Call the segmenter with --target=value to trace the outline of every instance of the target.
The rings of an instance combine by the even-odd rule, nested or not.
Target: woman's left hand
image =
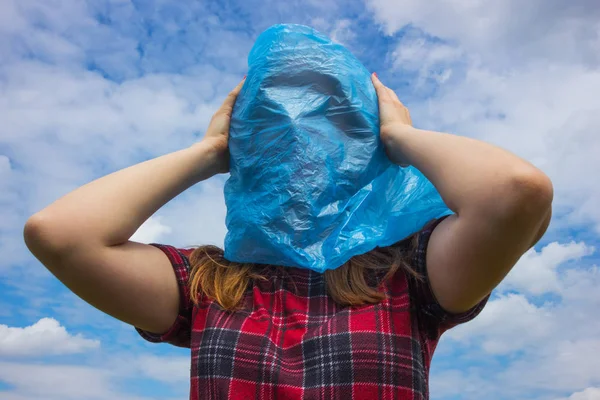
[[[217,171],[221,173],[225,173],[229,171],[229,157],[228,144],[230,124],[231,117],[236,99],[245,81],[245,77],[228,95],[219,109],[215,113],[212,118],[204,137],[199,144],[206,145],[214,152],[215,160],[217,164]]]

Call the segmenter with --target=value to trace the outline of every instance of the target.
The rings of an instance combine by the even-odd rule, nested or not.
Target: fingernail
[[[245,79],[247,76],[248,75],[244,75],[243,79]]]
[[[373,74],[378,80],[378,76],[376,72],[373,72]]]

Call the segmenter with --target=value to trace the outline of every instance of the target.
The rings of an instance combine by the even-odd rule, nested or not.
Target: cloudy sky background
[[[246,56],[256,36],[270,25],[285,22],[301,23],[313,26],[350,48],[362,62],[398,93],[411,110],[417,127],[448,131],[496,143],[535,163],[553,179],[555,187],[555,214],[549,232],[535,249],[526,254],[500,287],[478,319],[445,335],[433,360],[431,383],[432,399],[524,399],[585,400],[600,399],[600,273],[598,267],[600,249],[600,178],[600,7],[595,0],[470,0],[275,1],[63,0],[0,0],[0,397],[10,400],[153,399],[185,399],[188,394],[188,351],[143,342],[131,328],[96,311],[68,292],[25,250],[21,230],[28,216],[72,189],[114,170],[187,146],[202,136],[213,110],[246,72]],[[142,227],[134,239],[185,246],[206,243],[221,244],[225,233],[222,189],[225,176],[199,184],[170,203]]]

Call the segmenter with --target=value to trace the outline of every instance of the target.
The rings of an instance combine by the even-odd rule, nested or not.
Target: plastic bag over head
[[[277,25],[268,29],[259,36],[248,57],[249,69],[245,83],[237,99],[232,116],[229,141],[231,174],[225,186],[227,236],[225,240],[225,257],[232,261],[270,264],[306,268],[321,272],[339,267],[352,257],[382,246],[390,245],[419,230],[430,220],[450,213],[432,184],[415,168],[401,168],[389,162],[379,137],[378,101],[368,70],[346,48],[308,27],[297,25]]]

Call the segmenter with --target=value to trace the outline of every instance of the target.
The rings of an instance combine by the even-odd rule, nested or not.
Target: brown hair
[[[330,296],[340,305],[357,305],[377,303],[385,298],[384,294],[368,283],[367,272],[383,272],[387,270],[381,282],[385,281],[400,269],[413,276],[419,276],[410,265],[409,261],[418,245],[418,235],[414,234],[396,245],[387,247],[377,248],[367,253],[354,257],[338,268],[324,272],[327,289]],[[215,246],[202,246],[195,249],[190,257],[191,269],[189,284],[191,300],[197,305],[202,294],[214,300],[223,308],[229,310],[234,310],[238,308],[248,285],[252,279],[267,280],[261,273],[256,264],[232,262],[225,259],[223,250]]]

